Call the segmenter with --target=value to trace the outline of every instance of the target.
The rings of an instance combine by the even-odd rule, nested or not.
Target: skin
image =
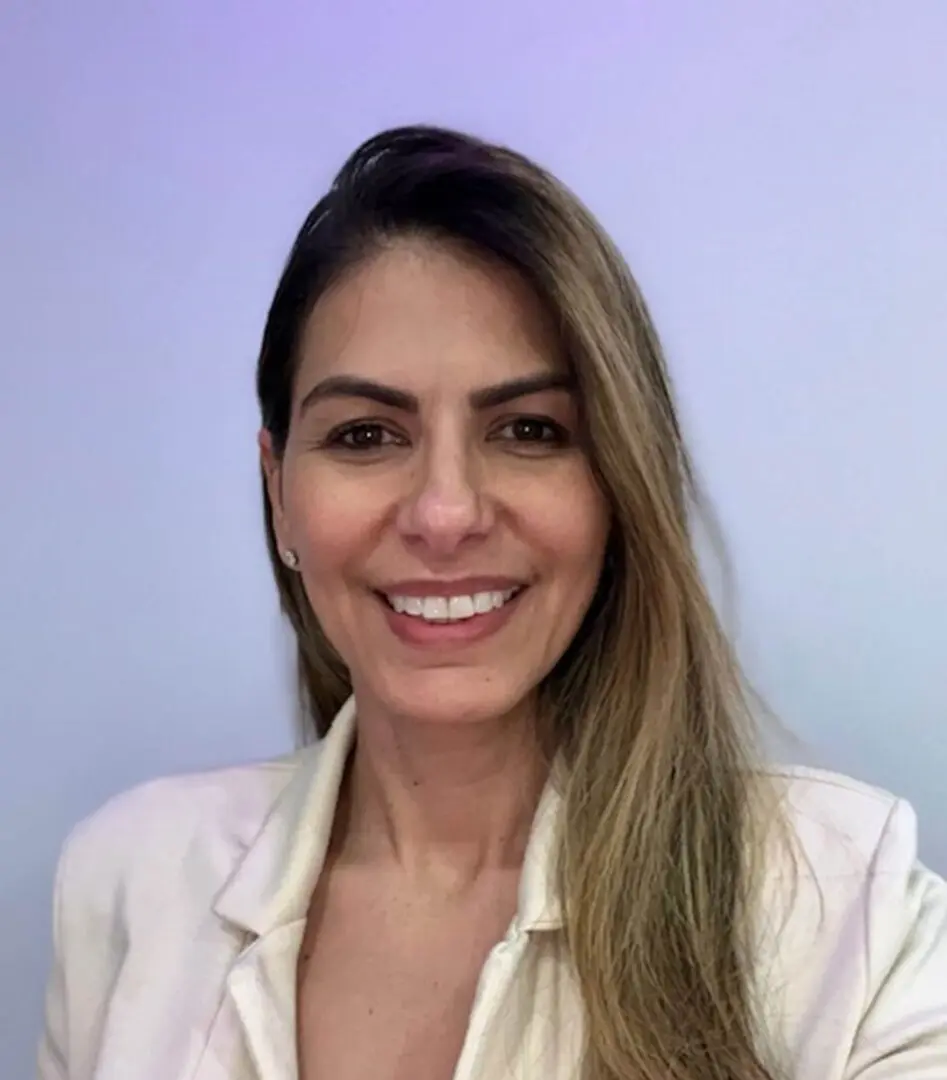
[[[554,338],[537,299],[513,272],[425,240],[394,242],[321,297],[304,330],[288,445],[278,461],[266,431],[259,438],[279,544],[297,552],[304,588],[325,632],[348,666],[359,705],[357,746],[340,809],[337,848],[350,865],[374,866],[396,874],[413,895],[445,898],[471,894],[489,880],[505,882],[518,868],[535,805],[545,778],[531,723],[535,689],[570,643],[596,591],[610,520],[583,446],[579,409]],[[409,579],[448,581],[482,575],[500,576],[526,585],[500,629],[479,641],[418,646],[400,640],[376,591]],[[381,403],[360,393],[326,393],[327,380],[361,379],[399,392],[411,401]],[[484,391],[517,380],[537,380],[537,389],[511,400],[483,402]]]

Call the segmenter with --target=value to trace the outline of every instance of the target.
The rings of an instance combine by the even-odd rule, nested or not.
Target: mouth
[[[405,595],[376,592],[377,596],[393,613],[426,623],[437,624],[463,623],[500,611],[522,594],[527,586],[519,585],[507,589],[478,591],[473,593],[446,596],[442,595]]]

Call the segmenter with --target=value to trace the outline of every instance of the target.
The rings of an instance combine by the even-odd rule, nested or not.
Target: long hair
[[[384,131],[357,148],[305,221],[290,254],[268,314],[258,366],[257,387],[263,422],[279,456],[287,443],[301,329],[319,297],[348,270],[400,236],[422,236],[474,250],[517,270],[535,291],[554,320],[582,399],[593,470],[610,506],[613,523],[598,591],[576,637],[540,689],[540,719],[554,743],[564,797],[556,864],[566,940],[583,1002],[586,1039],[581,1080],[772,1080],[753,1022],[751,929],[763,822],[754,725],[740,673],[703,582],[691,533],[701,498],[678,420],[665,358],[640,292],[618,249],[577,198],[546,171],[518,153],[457,132],[421,126]],[[301,701],[310,735],[322,735],[350,691],[349,673],[319,627],[299,579],[279,558],[264,484],[265,531],[282,607],[296,633]]]

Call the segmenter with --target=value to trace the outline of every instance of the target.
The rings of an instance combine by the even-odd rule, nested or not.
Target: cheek
[[[365,486],[340,483],[337,478],[316,469],[300,470],[292,478],[286,497],[287,518],[294,544],[300,555],[307,583],[323,592],[341,584],[347,566],[352,565],[373,541],[384,512],[384,504]]]
[[[567,586],[566,577],[573,582],[590,579],[592,589],[597,580],[607,541],[610,517],[607,504],[591,477],[583,473],[577,476],[570,476],[535,491],[528,507],[524,506],[524,517],[537,546],[544,550],[551,565],[563,575],[563,584]]]

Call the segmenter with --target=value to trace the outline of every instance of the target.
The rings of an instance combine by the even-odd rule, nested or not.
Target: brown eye
[[[378,450],[387,446],[404,444],[404,439],[379,423],[366,421],[348,424],[332,432],[326,440],[326,445],[331,448],[360,452]]]
[[[515,422],[512,426],[514,437],[520,441],[535,441],[539,442],[548,440],[551,429],[548,425],[531,418],[525,418]]]
[[[522,416],[505,424],[498,432],[498,438],[522,444],[535,444],[549,446],[559,446],[568,443],[568,434],[562,426],[549,419],[532,416]]]

